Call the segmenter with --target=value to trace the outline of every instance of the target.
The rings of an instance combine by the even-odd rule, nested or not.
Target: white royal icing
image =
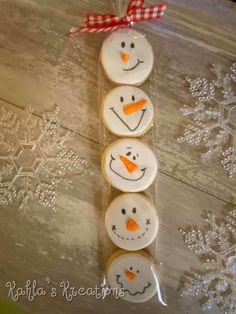
[[[113,288],[124,289],[124,295],[123,299],[130,302],[139,303],[144,302],[150,299],[157,293],[159,293],[159,285],[157,272],[154,264],[151,258],[137,252],[123,254],[113,259],[107,271],[107,277],[109,285]]]
[[[102,110],[102,114],[105,124],[110,131],[115,134],[119,136],[139,136],[145,133],[150,127],[152,123],[153,119],[154,112],[153,105],[150,99],[144,91],[139,88],[132,86],[120,86],[111,90],[106,96],[103,102]]]
[[[155,208],[149,199],[145,196],[139,193],[124,193],[114,199],[107,210],[105,218],[105,224],[108,235],[115,245],[126,250],[138,250],[148,246],[155,238],[157,234],[159,222],[157,216]]]
[[[144,143],[137,139],[127,138],[123,138],[125,139],[120,139],[112,143],[106,150],[103,155],[103,162],[102,167],[105,177],[110,184],[116,188],[124,192],[137,192],[142,191],[146,189],[151,185],[154,180],[156,176],[157,170],[157,161],[154,154],[150,148]]]
[[[147,40],[144,35],[132,29],[121,29],[112,33],[107,37],[103,43],[101,50],[101,62],[104,69],[108,77],[114,82],[118,84],[139,85],[143,83],[147,79],[150,74],[153,67],[153,59],[154,61],[153,52],[151,46]]]

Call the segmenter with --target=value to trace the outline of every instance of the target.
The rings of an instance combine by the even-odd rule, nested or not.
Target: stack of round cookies
[[[118,85],[107,94],[103,100],[101,114],[105,127],[111,132],[120,138],[108,146],[102,157],[102,170],[104,177],[110,185],[123,192],[111,202],[106,212],[105,219],[105,226],[109,237],[116,246],[122,249],[112,255],[107,264],[107,278],[111,287],[122,288],[125,293],[124,299],[131,302],[143,302],[153,297],[156,292],[157,280],[153,258],[143,249],[150,245],[155,239],[158,231],[159,222],[156,210],[151,200],[143,193],[153,182],[157,173],[157,160],[152,150],[141,140],[137,138],[146,133],[152,126],[154,115],[154,106],[148,95],[139,87],[149,76],[152,70],[154,57],[151,46],[144,35],[132,29],[121,29],[110,34],[103,43],[100,56],[100,60],[104,71],[109,80]]]

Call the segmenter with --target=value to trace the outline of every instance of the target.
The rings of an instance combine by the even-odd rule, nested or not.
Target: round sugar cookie
[[[142,191],[146,189],[151,185],[155,178],[157,173],[157,161],[154,154],[150,148],[140,140],[131,138],[126,138],[117,140],[108,146],[108,147],[103,154],[102,161],[102,169],[105,179],[114,187],[124,192],[138,192]]]
[[[139,88],[132,86],[123,86],[125,85],[114,88],[110,91],[106,96],[103,101],[102,108],[102,116],[105,126],[113,133],[121,137],[126,136],[140,136],[149,130],[152,125],[154,113],[153,105],[150,99],[144,91]]]
[[[123,294],[121,298],[127,301],[135,303],[141,303],[146,301],[150,299],[159,291],[159,287],[158,276],[154,259],[145,252],[141,251],[131,252],[120,250],[111,256],[107,264],[107,279],[109,286],[113,288],[117,288],[119,292]]]
[[[144,35],[132,29],[126,29],[120,29],[111,33],[104,41],[101,50],[100,57],[102,66],[108,78],[116,84],[137,85],[141,85],[148,77],[152,71],[154,59],[152,48],[148,41]]]
[[[152,203],[147,197],[139,193],[124,193],[115,198],[111,203],[106,212],[105,219],[105,226],[108,234],[113,243],[119,247],[130,251],[143,249],[153,242],[157,234],[159,223],[154,205]]]

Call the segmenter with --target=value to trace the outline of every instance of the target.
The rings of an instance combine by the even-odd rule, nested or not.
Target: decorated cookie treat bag
[[[159,235],[161,220],[157,193],[158,171],[158,158],[154,151],[155,137],[157,133],[156,120],[158,108],[157,79],[155,73],[155,58],[151,43],[157,38],[150,31],[147,22],[145,32],[142,27],[143,23],[161,18],[166,9],[166,4],[158,4],[146,5],[144,0],[137,0],[123,1],[110,1],[115,10],[115,14],[105,13],[92,13],[87,14],[84,27],[72,28],[68,35],[91,33],[91,36],[96,36],[100,33],[107,33],[102,42],[98,58],[98,105],[100,109],[99,141],[101,156],[101,181],[96,183],[101,185],[101,215],[99,223],[100,240],[102,241],[102,282],[108,287],[118,291],[120,302],[131,302],[135,303],[152,302],[158,302],[166,306],[165,293],[162,282],[162,264],[160,252],[161,242]]]
[[[107,36],[101,47],[98,74],[99,100],[101,121],[100,126],[101,157],[102,183],[102,205],[103,217],[100,230],[103,241],[104,271],[104,279],[108,287],[119,290],[121,294],[120,299],[125,302],[139,303],[148,302],[158,302],[166,306],[165,290],[162,281],[163,269],[160,252],[161,240],[159,236],[160,217],[157,193],[158,167],[158,158],[153,150],[153,145],[157,131],[155,120],[158,110],[157,84],[155,74],[155,59],[151,45],[152,37],[148,32],[144,34],[135,29],[123,28],[114,31]]]

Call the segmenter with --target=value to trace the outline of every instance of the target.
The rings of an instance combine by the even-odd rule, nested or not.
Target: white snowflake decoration
[[[215,155],[219,157],[223,166],[231,178],[236,174],[236,96],[233,90],[236,80],[236,62],[230,69],[229,73],[223,74],[220,65],[213,65],[212,70],[216,77],[211,82],[204,78],[195,78],[197,79],[185,78],[190,85],[190,91],[193,97],[196,99],[194,108],[186,105],[180,110],[184,116],[189,116],[192,118],[193,122],[187,126],[184,132],[184,135],[178,139],[179,143],[185,142],[195,146],[202,146],[205,151],[202,155],[203,160],[210,160]]]
[[[206,214],[205,220],[206,224],[201,231],[196,228],[192,228],[188,231],[180,230],[183,236],[184,241],[187,247],[196,254],[203,264],[205,268],[205,272],[197,271],[191,271],[188,275],[184,275],[184,282],[181,291],[181,296],[186,295],[199,297],[203,310],[211,309],[214,304],[218,306],[222,313],[227,314],[232,314],[236,313],[236,208],[228,213],[225,218],[219,220],[211,213]]]
[[[37,199],[40,205],[54,209],[57,196],[57,188],[59,184],[63,185],[66,189],[73,188],[72,182],[70,177],[87,173],[92,174],[89,165],[85,159],[80,157],[73,149],[66,148],[65,143],[72,138],[72,133],[68,132],[62,132],[59,119],[59,109],[57,106],[54,111],[44,113],[41,118],[36,117],[33,113],[32,107],[26,108],[24,118],[20,118],[17,114],[7,110],[2,107],[0,109],[0,205],[8,205],[18,200],[20,204],[20,209],[27,209],[29,205],[30,200]]]

